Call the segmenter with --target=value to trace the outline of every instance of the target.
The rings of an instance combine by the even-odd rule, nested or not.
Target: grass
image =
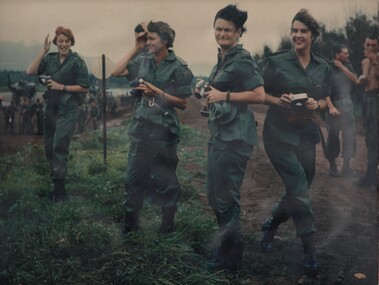
[[[0,159],[0,284],[241,284],[241,280],[226,273],[216,271],[210,267],[207,256],[214,243],[213,238],[215,234],[215,218],[204,210],[204,206],[199,202],[198,195],[204,191],[206,158],[207,135],[200,133],[189,127],[182,126],[182,141],[179,146],[180,161],[178,172],[179,179],[182,184],[183,192],[176,217],[176,232],[165,236],[155,233],[160,223],[160,209],[157,205],[146,202],[141,215],[141,231],[125,237],[122,233],[120,221],[122,216],[121,203],[123,196],[123,176],[127,165],[128,137],[124,127],[108,129],[108,143],[107,166],[103,164],[101,132],[87,132],[74,138],[71,145],[67,183],[68,200],[62,203],[53,203],[45,197],[52,187],[49,177],[49,168],[45,160],[42,147],[30,145],[15,155]]]

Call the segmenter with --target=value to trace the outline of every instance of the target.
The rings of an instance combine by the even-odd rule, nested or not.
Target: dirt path
[[[369,188],[360,188],[352,185],[356,178],[338,178],[330,177],[328,163],[324,158],[320,143],[317,147],[317,172],[311,190],[315,214],[317,231],[316,235],[319,257],[323,272],[324,284],[378,284],[377,279],[377,244],[377,189]],[[255,149],[246,169],[245,179],[241,189],[242,201],[242,222],[245,233],[255,235],[260,239],[261,235],[260,228],[263,221],[270,216],[270,210],[283,190],[283,185],[278,175],[271,165],[264,150],[261,139],[260,146]],[[267,276],[262,284],[295,284],[301,275],[303,254],[300,241],[296,238],[293,223],[291,220],[279,227],[278,237],[275,241],[275,252],[268,254],[260,253],[259,244],[247,243],[244,258],[246,264],[250,264],[257,274]],[[182,122],[196,127],[202,130],[207,130],[207,120],[199,115],[199,111],[202,107],[201,103],[192,97],[186,111],[180,114]],[[362,174],[365,168],[366,158],[366,150],[363,135],[357,135],[357,156],[352,162],[352,167]],[[258,125],[259,138],[261,138],[266,106],[254,106],[253,108]],[[357,273],[365,273],[366,279],[358,279],[353,276]],[[253,277],[251,284],[261,284],[256,282]],[[322,127],[323,133],[327,131]]]

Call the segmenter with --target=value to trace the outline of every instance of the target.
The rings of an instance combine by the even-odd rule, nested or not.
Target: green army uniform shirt
[[[38,74],[42,74],[51,75],[53,80],[61,84],[68,85],[79,85],[85,88],[89,88],[89,83],[88,70],[86,65],[84,61],[77,53],[70,51],[67,57],[62,64],[60,63],[59,56],[58,52],[53,52],[46,55],[43,59],[40,65],[38,70]],[[63,95],[63,102],[67,102],[67,100],[71,97],[72,93],[66,91]]]
[[[211,72],[210,79],[211,86],[223,92],[239,92],[251,90],[263,85],[263,80],[258,66],[256,62],[249,52],[243,49],[242,45],[239,44],[227,51],[223,61],[219,49],[218,58],[218,62]],[[215,103],[210,105],[210,117],[208,125],[213,138],[225,141],[241,140],[251,145],[258,145],[258,140],[255,119],[253,114],[246,103],[225,102]]]
[[[263,76],[265,84],[265,92],[276,97],[281,97],[282,94],[293,94],[304,93],[317,100],[330,96],[330,74],[331,70],[328,61],[315,53],[311,52],[311,59],[307,67],[304,69],[298,60],[293,49],[278,53],[271,56],[263,71]],[[312,116],[312,112],[303,106],[290,108],[286,108],[274,105],[271,105],[267,111],[264,128],[264,138],[268,140],[273,140],[286,143],[293,145],[299,145],[301,139],[306,139],[316,144],[320,142],[319,128]],[[295,122],[291,122],[291,118],[295,118]]]
[[[192,93],[191,85],[193,77],[192,73],[185,62],[176,56],[173,50],[169,50],[169,55],[156,66],[153,54],[147,53],[142,53],[138,55],[128,64],[127,68],[129,72],[128,77],[129,80],[142,79],[149,82],[170,95],[182,98],[189,97]],[[161,139],[165,140],[168,136],[172,142],[178,142],[180,134],[179,122],[176,111],[173,107],[167,104],[162,100],[156,99],[162,94],[158,94],[159,96],[154,97],[155,103],[159,106],[149,106],[148,100],[142,96],[137,99],[134,112],[134,117],[128,129],[129,134],[145,133],[151,135],[155,139]],[[165,130],[168,130],[169,134],[165,133]]]

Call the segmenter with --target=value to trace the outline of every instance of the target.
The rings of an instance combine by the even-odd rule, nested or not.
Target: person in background
[[[217,12],[213,22],[215,39],[218,45],[218,60],[211,73],[209,79],[210,90],[205,93],[209,106],[209,119],[208,124],[211,134],[208,146],[207,194],[208,200],[216,216],[219,228],[220,244],[212,255],[214,266],[234,271],[240,268],[243,255],[243,242],[240,223],[240,188],[243,181],[247,163],[253,151],[253,146],[258,144],[256,125],[254,115],[248,107],[249,104],[262,104],[265,96],[261,74],[258,65],[249,52],[245,50],[239,40],[246,30],[244,26],[247,19],[247,12],[239,10],[236,5],[228,5]]]
[[[95,100],[94,99],[90,101],[90,105],[91,107],[90,112],[90,116],[89,121],[92,121],[92,124],[93,130],[97,130],[99,126],[98,127],[98,122],[100,115],[100,110]]]
[[[37,131],[38,135],[42,135],[43,133],[43,111],[44,105],[40,99],[38,98],[36,102],[35,109],[36,109],[35,113],[36,117]]]
[[[269,105],[264,124],[263,133],[264,146],[269,159],[283,181],[285,189],[279,200],[272,210],[272,216],[264,222],[262,227],[263,235],[261,246],[264,251],[269,251],[273,249],[273,240],[279,225],[292,218],[295,225],[297,237],[301,239],[304,251],[304,271],[307,276],[316,276],[319,269],[313,235],[315,231],[315,221],[309,191],[315,174],[316,146],[320,141],[319,127],[315,118],[315,112],[322,112],[326,107],[325,97],[330,96],[330,65],[328,61],[311,51],[312,45],[320,34],[320,27],[317,21],[305,9],[301,9],[294,17],[291,24],[290,37],[292,44],[292,48],[286,51],[280,52],[271,56],[264,68],[263,75],[266,93],[266,104]]]
[[[328,108],[325,112],[328,135],[326,146],[326,157],[329,161],[330,169],[329,175],[335,177],[342,176],[346,177],[355,176],[356,174],[351,168],[350,163],[351,159],[355,157],[356,149],[356,134],[354,114],[354,107],[351,96],[355,86],[360,83],[349,61],[349,52],[347,47],[343,45],[335,45],[333,53],[334,56],[332,66],[331,89],[331,96],[326,98]],[[337,168],[336,159],[341,152],[339,136],[341,132],[343,142],[342,147],[343,164],[340,173]]]
[[[182,110],[186,109],[187,99],[192,93],[191,85],[193,77],[192,73],[187,64],[175,54],[172,49],[175,38],[175,31],[166,23],[160,21],[156,22],[150,21],[144,30],[136,33],[135,44],[129,52],[117,62],[112,72],[112,76],[126,76],[130,81],[134,81],[134,88],[133,92],[135,99],[134,116],[128,127],[130,142],[128,158],[128,165],[125,178],[125,198],[123,203],[124,213],[124,233],[126,234],[139,229],[139,213],[142,208],[148,189],[154,189],[156,200],[162,210],[162,219],[159,232],[163,234],[170,233],[175,230],[174,220],[181,189],[176,173],[178,161],[177,148],[180,138],[180,127],[176,109]],[[149,52],[143,52],[147,48]]]
[[[76,53],[71,50],[71,47],[75,45],[75,39],[71,29],[60,26],[55,29],[55,36],[52,43],[57,46],[58,51],[49,53],[51,42],[48,35],[46,36],[42,50],[30,64],[25,72],[29,75],[44,74],[52,77],[46,81],[47,90],[43,96],[46,103],[43,116],[44,130],[44,144],[46,157],[50,165],[50,175],[54,185],[52,196],[53,201],[59,202],[64,200],[66,196],[65,185],[65,180],[67,173],[67,164],[69,152],[69,145],[77,123],[78,115],[78,106],[82,101],[84,95],[89,87],[89,77],[87,67],[83,59]]]
[[[356,184],[358,186],[370,186],[377,187],[378,171],[378,134],[379,128],[378,117],[379,106],[378,108],[379,80],[379,71],[378,38],[377,34],[367,36],[364,43],[364,52],[365,58],[362,62],[362,74],[359,78],[361,83],[365,85],[365,90],[362,101],[362,116],[365,135],[365,139],[367,150],[367,159],[366,172],[363,177],[360,178]]]
[[[18,110],[17,108],[14,100],[11,100],[10,105],[5,107],[3,107],[4,112],[5,124],[5,133],[15,134],[14,129],[14,125],[16,113]]]

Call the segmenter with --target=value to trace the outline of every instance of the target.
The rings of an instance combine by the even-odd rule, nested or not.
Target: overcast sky
[[[72,49],[84,56],[99,56],[103,53],[113,61],[118,61],[134,44],[134,26],[141,21],[160,20],[167,22],[175,29],[177,34],[174,46],[176,53],[186,60],[192,68],[197,69],[201,65],[213,65],[216,60],[216,45],[213,34],[213,19],[216,12],[228,4],[238,3],[238,8],[248,11],[247,32],[241,39],[241,43],[252,53],[261,52],[265,43],[275,50],[281,37],[289,35],[290,23],[295,13],[301,8],[307,8],[312,15],[319,21],[325,24],[327,30],[343,27],[349,17],[359,10],[370,17],[378,14],[378,0],[241,0],[235,1],[213,0],[82,0],[0,0],[0,41],[23,42],[29,44],[42,44],[45,36],[49,33],[53,36],[56,27],[60,25],[71,28],[76,38],[76,44]]]

